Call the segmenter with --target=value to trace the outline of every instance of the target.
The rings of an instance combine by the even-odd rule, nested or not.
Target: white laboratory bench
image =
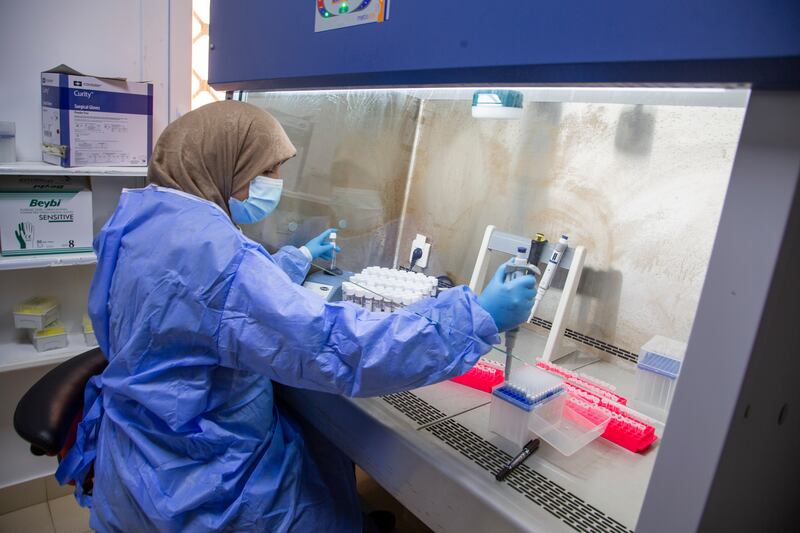
[[[600,438],[570,457],[565,457],[543,442],[539,450],[503,482],[494,480],[494,473],[519,451],[488,430],[490,395],[452,382],[445,382],[378,398],[348,398],[321,393],[283,388],[281,396],[297,413],[314,426],[431,528],[438,532],[491,531],[557,531],[626,532],[635,527],[658,449],[658,441],[645,454],[635,454]],[[629,363],[610,363],[576,353],[558,363],[616,384],[621,394],[631,396],[635,368]],[[519,353],[539,344],[532,331],[521,331],[517,345]]]

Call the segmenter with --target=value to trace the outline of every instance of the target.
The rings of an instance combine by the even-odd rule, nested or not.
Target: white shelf
[[[8,342],[0,343],[0,373],[23,369],[60,363],[94,348],[94,346],[86,346],[82,333],[67,334],[69,343],[66,348],[41,352],[36,351],[33,345],[29,343]],[[0,450],[4,449],[0,445]]]
[[[24,256],[18,256],[10,257],[0,256],[0,270],[13,270],[65,266],[95,264],[97,262],[97,258],[94,252],[89,252],[85,253],[63,254],[51,254]]]
[[[106,166],[90,167],[78,167],[66,168],[41,162],[17,162],[15,163],[0,163],[0,175],[22,175],[61,176],[68,175],[91,176],[124,176],[147,177],[147,167],[110,167]]]
[[[30,445],[15,433],[13,426],[1,426],[0,431],[0,449],[3,453],[2,464],[0,471],[0,489],[35,479],[54,474],[58,464],[55,457],[35,456],[30,452]]]

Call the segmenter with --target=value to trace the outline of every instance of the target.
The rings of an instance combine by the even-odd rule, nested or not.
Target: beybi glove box
[[[32,177],[8,177],[0,183],[0,250],[3,256],[11,256],[65,253],[92,252],[93,235],[92,195],[87,178],[59,177]]]

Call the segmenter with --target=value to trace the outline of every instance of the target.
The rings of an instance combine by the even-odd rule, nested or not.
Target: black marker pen
[[[533,439],[525,445],[520,453],[511,460],[509,464],[501,469],[495,476],[497,481],[503,481],[515,468],[521,464],[540,447],[540,439]]]

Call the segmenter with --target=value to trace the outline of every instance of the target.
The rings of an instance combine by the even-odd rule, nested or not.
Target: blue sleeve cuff
[[[464,293],[470,304],[469,308],[471,310],[475,333],[479,338],[491,346],[500,343],[499,331],[494,320],[488,312],[480,305],[474,292],[466,286],[464,286]]]
[[[299,284],[303,282],[310,268],[310,262],[305,254],[299,249],[293,246],[284,246],[272,256],[275,261],[278,265],[289,277],[293,282]]]

